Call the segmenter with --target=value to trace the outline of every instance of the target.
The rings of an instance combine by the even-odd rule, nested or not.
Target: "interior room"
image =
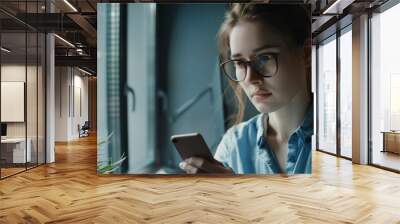
[[[1,55],[1,123],[2,130],[1,134],[2,138],[1,143],[1,178],[9,176],[32,168],[45,163],[45,76],[43,67],[45,66],[44,40],[45,36],[32,28],[28,28],[21,26],[16,28],[23,29],[18,31],[2,32],[1,37],[2,50]]]
[[[369,26],[369,35],[370,41],[366,43],[366,54],[369,55],[367,71],[371,81],[365,85],[367,96],[365,102],[368,113],[365,114],[367,132],[365,136],[370,143],[368,155],[364,158],[371,165],[395,171],[399,170],[400,159],[398,151],[398,101],[396,97],[398,89],[398,66],[393,58],[398,45],[393,38],[399,35],[398,30],[393,28],[399,19],[399,4],[389,8],[387,2],[386,7],[382,6],[370,13]],[[316,142],[318,150],[354,161],[351,157],[358,152],[352,152],[352,125],[356,114],[352,111],[354,94],[352,82],[357,81],[350,75],[356,71],[352,66],[354,62],[353,45],[357,44],[352,36],[357,33],[352,28],[352,24],[349,17],[343,17],[339,30],[329,32],[329,29],[321,33],[321,39],[315,38],[315,54],[317,62],[317,98],[318,110],[317,114],[318,125],[317,134],[318,138]]]
[[[204,132],[206,141],[213,149],[227,129],[229,117],[220,111],[232,109],[230,93],[224,92],[227,85],[219,75],[218,56],[211,45],[205,47],[190,43],[205,37],[204,33],[216,31],[230,2],[224,2],[213,11],[190,10],[187,5],[167,0],[168,4],[115,0],[1,0],[0,5],[0,112],[1,133],[0,156],[0,223],[281,223],[400,223],[400,217],[400,110],[400,68],[397,55],[400,49],[400,31],[397,24],[400,20],[400,2],[396,0],[288,0],[284,4],[309,4],[311,11],[312,90],[314,101],[314,134],[312,138],[312,173],[299,175],[239,175],[223,176],[202,174],[136,175],[141,171],[150,170],[160,174],[167,174],[180,169],[176,165],[180,158],[171,145],[170,137],[177,132],[188,132],[197,126]],[[183,57],[194,49],[207,57],[205,67],[192,62],[194,57]],[[185,32],[188,17],[196,19],[196,25],[190,28],[192,32],[182,39],[175,34]],[[127,44],[123,37],[145,40],[145,44]],[[194,109],[201,119],[191,121],[186,112]],[[196,79],[190,78],[188,67],[205,76]],[[161,160],[158,153],[173,152],[172,156]],[[245,116],[249,120],[256,112],[250,107]],[[123,166],[124,156],[138,154]],[[278,0],[269,0],[267,4],[283,4]],[[192,82],[183,90],[178,84]],[[113,30],[109,36],[101,35],[107,30]],[[198,1],[194,4],[213,4]],[[131,19],[133,14],[142,19]],[[216,42],[213,37],[206,42]],[[150,66],[154,59],[157,66]],[[166,111],[162,117],[160,111]]]
[[[371,30],[372,34],[371,41],[371,50],[373,53],[371,59],[372,63],[371,72],[372,83],[371,88],[371,125],[372,155],[371,162],[376,165],[386,167],[400,171],[400,165],[399,142],[400,119],[399,121],[400,105],[397,97],[400,92],[400,68],[398,64],[393,58],[400,46],[395,42],[400,34],[398,30],[392,28],[399,19],[400,6],[397,5],[382,13],[373,14],[371,21]]]

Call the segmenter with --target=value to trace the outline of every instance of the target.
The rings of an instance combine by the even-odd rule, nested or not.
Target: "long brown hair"
[[[234,26],[240,21],[260,21],[268,24],[290,37],[294,44],[298,46],[304,46],[306,55],[305,61],[307,69],[307,73],[310,73],[307,77],[308,88],[311,92],[311,79],[310,64],[311,57],[309,53],[311,48],[310,29],[311,20],[310,11],[308,7],[304,5],[277,5],[254,3],[233,3],[225,15],[225,19],[220,28],[217,37],[218,37],[219,57],[221,62],[228,60],[230,56],[229,35]],[[234,125],[242,122],[245,114],[246,100],[244,92],[238,83],[231,80],[228,80],[230,86],[234,92],[237,107],[237,111],[233,121]]]

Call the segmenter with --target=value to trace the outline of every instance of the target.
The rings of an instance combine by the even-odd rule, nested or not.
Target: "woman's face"
[[[252,21],[241,21],[235,25],[230,34],[229,39],[230,41],[231,59],[242,59],[247,61],[257,55],[268,53],[278,53],[277,59],[278,69],[275,75],[271,77],[264,77],[258,74],[252,67],[248,65],[245,79],[239,83],[252,103],[260,113],[269,113],[277,110],[289,104],[292,99],[301,91],[306,91],[306,79],[304,59],[304,49],[301,47],[294,47],[289,38],[271,26],[263,23]]]

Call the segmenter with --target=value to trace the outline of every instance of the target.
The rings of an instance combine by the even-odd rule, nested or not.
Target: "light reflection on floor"
[[[373,164],[375,164],[393,169],[400,170],[400,155],[398,154],[393,153],[389,152],[382,152],[378,150],[377,150],[373,152],[373,158],[372,156],[373,162],[372,160]]]

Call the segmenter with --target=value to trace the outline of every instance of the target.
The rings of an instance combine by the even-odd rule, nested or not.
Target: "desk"
[[[382,152],[390,152],[398,154],[400,154],[400,131],[384,131],[380,133],[383,133],[383,148]]]
[[[25,152],[25,138],[7,138],[5,139],[1,139],[1,156],[5,161],[5,163],[20,163],[31,162],[31,148],[32,142],[30,138],[27,138],[27,142],[26,153]],[[27,158],[27,161],[24,160]]]

